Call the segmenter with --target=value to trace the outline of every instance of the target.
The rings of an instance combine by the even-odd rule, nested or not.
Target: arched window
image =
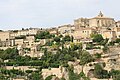
[[[97,26],[99,27],[99,19],[97,22]]]

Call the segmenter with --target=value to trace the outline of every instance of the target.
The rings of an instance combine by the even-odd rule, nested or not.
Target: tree
[[[101,45],[105,46],[108,42],[109,39],[107,38],[105,39],[100,42],[100,46]]]
[[[48,41],[44,44],[47,46],[52,46],[53,44],[53,42],[52,41]]]
[[[32,73],[29,77],[28,76],[29,80],[43,80],[43,78],[41,74],[41,73],[36,72],[32,72]]]
[[[97,53],[94,55],[96,59],[100,59],[101,58],[101,54]]]
[[[29,73],[27,74],[34,72],[31,70],[27,70],[24,72]]]
[[[99,79],[109,78],[110,77],[108,71],[103,69],[101,65],[99,63],[95,65],[94,70],[94,76]]]
[[[66,41],[64,42],[68,41],[72,41],[71,37],[68,35],[66,35],[63,39],[63,41]]]
[[[45,80],[52,80],[53,75],[51,75],[47,77],[46,78]]]
[[[96,78],[100,78],[99,77],[101,74],[103,69],[102,68],[100,64],[96,64],[94,68],[94,75]]]
[[[80,49],[82,49],[82,43],[76,43],[78,44],[71,43],[71,49],[74,51]]]
[[[69,74],[68,72],[69,78],[69,80],[79,80],[79,75],[76,73],[74,73],[74,67],[73,66],[69,66],[68,68]]]
[[[84,65],[88,63],[93,61],[94,59],[90,54],[90,53],[86,51],[82,51],[80,55],[80,63],[82,66],[82,72],[83,70]]]
[[[86,51],[82,51],[81,55],[80,56],[80,64],[83,65],[87,64],[88,63],[93,61],[94,59],[90,54],[90,53]]]
[[[5,59],[3,60],[8,59],[15,59],[19,54],[18,55],[18,50],[15,48],[8,48],[5,50],[0,50],[0,58]]]
[[[110,72],[111,77],[112,75],[113,80],[119,80],[120,78],[120,70],[116,70],[112,69]]]
[[[55,36],[51,34],[47,31],[43,31],[39,33],[34,37],[37,39],[49,39]]]
[[[93,38],[93,42],[98,42],[98,43],[102,41],[103,40],[104,40],[101,34],[93,34],[91,37]]]
[[[71,36],[71,42],[73,42],[74,38],[75,37]]]
[[[79,76],[80,78],[80,80],[82,79],[85,80],[90,80],[90,78],[85,76],[84,72],[80,72]]]
[[[66,79],[62,77],[60,80],[66,80]]]
[[[116,75],[116,77],[112,80],[120,80],[120,74]]]
[[[54,40],[56,42],[60,42],[60,38],[59,37],[55,37]]]
[[[89,49],[93,49],[94,45],[92,44],[87,44],[86,47],[86,49],[91,50]]]
[[[102,51],[106,53],[109,49],[107,45],[105,46],[104,47],[102,50],[104,50]]]
[[[115,42],[118,43],[120,42],[120,38],[117,38]]]

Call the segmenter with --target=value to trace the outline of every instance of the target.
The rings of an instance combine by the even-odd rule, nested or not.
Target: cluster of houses
[[[120,21],[117,21],[117,22],[113,19],[115,18],[112,18],[104,16],[102,12],[100,12],[98,16],[92,18],[86,19],[88,18],[81,18],[74,20],[74,24],[72,26],[71,24],[59,26],[58,28],[53,28],[53,30],[49,32],[51,32],[51,34],[54,30],[54,33],[58,33],[57,32],[63,35],[70,35],[74,37],[74,42],[90,41],[91,37],[90,37],[93,32],[93,34],[96,33],[101,34],[105,40],[107,37],[110,41],[115,40],[115,39],[120,37]]]
[[[4,49],[15,47],[19,50],[19,54],[24,56],[27,55],[33,57],[40,57],[45,54],[39,50],[41,44],[45,44],[46,43],[46,39],[42,39],[39,41],[35,41],[35,35],[41,31],[45,31],[46,30],[50,32],[50,34],[58,35],[60,34],[64,36],[67,35],[73,36],[74,37],[73,42],[76,43],[87,43],[92,42],[91,35],[92,34],[97,33],[102,35],[104,39],[108,38],[110,40],[108,41],[113,41],[118,38],[120,38],[120,21],[115,22],[114,18],[112,18],[104,16],[102,12],[100,12],[96,17],[90,18],[81,18],[74,20],[74,24],[72,25],[73,24],[64,25],[53,28],[46,29],[32,28],[19,30],[1,31],[0,34],[0,49]],[[60,68],[51,68],[51,70],[47,69],[43,69],[42,72],[44,78],[48,76],[49,75],[55,75],[59,77],[65,76],[65,70],[62,70],[61,66]],[[79,73],[82,67],[74,63],[69,62],[69,64],[74,64],[75,70],[75,72]],[[102,53],[102,50],[93,50],[91,51],[87,51],[90,52],[91,54],[98,53]],[[108,70],[110,67],[110,61],[105,63],[109,63],[106,66]],[[88,68],[86,65],[84,73],[88,69],[92,69],[92,67],[90,67]],[[105,62],[108,58],[107,56],[106,58],[102,59]],[[120,69],[119,66],[116,68]],[[119,58],[118,61],[119,63]],[[105,54],[104,56],[106,56]],[[118,55],[117,57],[119,57]],[[113,65],[114,67],[114,64]]]
[[[105,40],[107,37],[109,40],[113,40],[120,37],[120,21],[115,22],[114,18],[111,18],[104,16],[102,12],[100,12],[99,15],[93,18],[88,18],[90,19],[85,18],[81,18],[74,20],[74,24],[72,26],[71,24],[59,26],[54,28],[49,28],[45,30],[47,30],[51,33],[49,34],[56,34],[54,35],[62,34],[63,36],[68,35],[70,35],[74,37],[74,42],[89,41],[91,41],[91,37],[90,37],[92,33],[94,34],[95,32],[101,34]],[[34,41],[34,36],[40,31],[42,31],[42,29],[36,28],[28,28],[30,29],[17,30],[5,31],[1,31],[0,34],[0,46],[3,47],[8,47],[8,46],[10,47],[18,45],[22,45],[24,42],[27,46],[31,46],[33,41]],[[25,35],[27,39],[19,39],[19,37],[23,37],[24,38]]]

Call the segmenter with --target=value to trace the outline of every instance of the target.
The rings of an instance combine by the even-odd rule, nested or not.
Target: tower
[[[102,14],[101,10],[98,16],[99,17],[103,17],[103,12]]]

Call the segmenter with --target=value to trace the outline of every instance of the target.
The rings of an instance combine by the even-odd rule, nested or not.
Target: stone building
[[[9,31],[3,31],[1,32],[0,33],[0,44],[1,48],[2,46],[6,47],[11,45],[10,42],[11,38],[10,33]]]
[[[104,16],[102,12],[100,12],[99,15],[93,18],[89,19],[89,26],[92,27],[114,27],[115,23],[115,22],[114,18],[112,18]]]
[[[60,78],[64,77],[65,73],[65,68],[61,67],[57,68],[53,68],[49,69],[42,69],[42,74],[44,79],[49,76],[51,75],[55,75],[56,77]]]
[[[117,21],[116,23],[116,27],[120,27],[120,21]]]
[[[58,27],[58,32],[63,35],[70,35],[74,32],[75,28],[73,25],[69,24],[67,25],[63,25]]]
[[[93,34],[95,31],[95,29],[89,28],[82,28],[80,29],[75,31],[73,35],[73,36],[76,40],[77,38],[86,39],[90,38],[91,34]]]
[[[89,19],[85,18],[81,18],[74,20],[75,29],[77,29],[75,30],[82,28],[80,27],[84,28],[89,26]]]
[[[56,28],[51,28],[46,30],[49,31],[50,34],[58,35],[58,29]]]
[[[120,27],[115,27],[111,29],[116,32],[116,37],[119,38],[120,38]]]
[[[106,27],[114,27],[115,26],[115,22],[114,18],[112,18],[104,16],[102,12],[100,11],[99,15],[95,17],[87,19],[88,18],[81,18],[74,20],[75,29],[77,30],[82,28],[82,27],[86,28],[84,27],[90,27],[95,28],[99,27],[97,28]]]
[[[24,39],[15,39],[15,45],[23,45],[24,41]]]
[[[116,39],[117,37],[117,36],[115,31],[107,30],[108,31],[104,31],[103,30],[102,35],[105,40],[107,38],[111,41]]]
[[[11,31],[11,32],[10,36],[14,38],[15,37],[21,36],[22,34],[22,36],[25,35],[23,36],[32,35],[36,35],[39,30],[39,29],[34,28],[31,28],[22,30],[17,30]]]
[[[8,31],[2,31],[4,32],[0,32],[0,39],[1,41],[5,41],[10,40],[10,32]]]

